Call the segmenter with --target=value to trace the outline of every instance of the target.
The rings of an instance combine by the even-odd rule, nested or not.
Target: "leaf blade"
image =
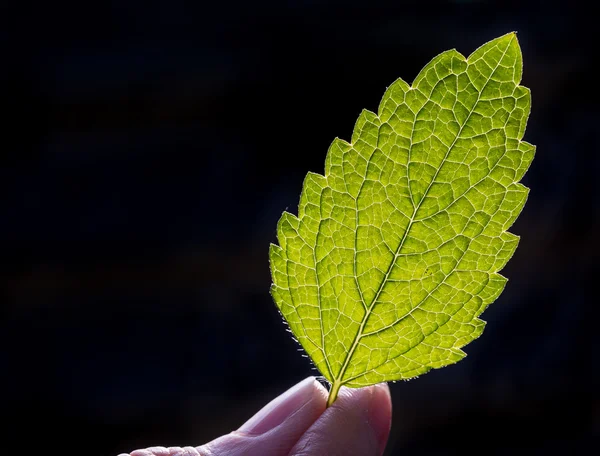
[[[278,226],[279,249],[272,247],[270,256],[273,279],[272,295],[296,337],[329,382],[358,387],[378,382],[408,378],[456,362],[466,355],[460,348],[481,334],[485,323],[477,317],[501,292],[507,280],[498,274],[518,246],[518,237],[507,232],[526,202],[528,189],[518,183],[532,161],[536,148],[522,140],[530,108],[530,91],[518,85],[522,74],[522,55],[514,32],[490,41],[465,58],[454,49],[443,53],[431,60],[410,85],[398,78],[385,92],[376,114],[363,109],[356,123],[350,144],[336,137],[327,153],[324,177],[310,172],[304,182],[297,218],[285,212]]]

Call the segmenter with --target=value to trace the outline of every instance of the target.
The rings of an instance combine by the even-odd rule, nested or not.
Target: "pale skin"
[[[332,405],[327,407],[328,391],[313,377],[308,377],[270,402],[238,429],[201,446],[171,447],[151,447],[118,456],[308,456],[381,456],[385,448],[391,424],[392,406],[387,383],[359,389],[341,388],[338,397]]]

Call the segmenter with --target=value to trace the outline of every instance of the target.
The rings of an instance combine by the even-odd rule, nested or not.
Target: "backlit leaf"
[[[507,231],[524,206],[529,189],[518,183],[533,159],[535,147],[522,140],[530,108],[530,90],[519,85],[523,61],[515,33],[510,33],[487,43],[466,58],[455,50],[444,52],[427,64],[411,85],[399,79],[387,89],[376,113],[364,110],[358,118],[350,143],[336,138],[327,152],[324,175],[309,173],[304,181],[297,217],[285,211],[277,226],[278,245],[271,245],[272,296],[300,344],[332,387],[333,400],[340,386],[359,387],[385,381],[407,379],[461,360],[466,355],[460,348],[481,335],[485,323],[477,317],[501,294],[507,280],[498,273],[513,255],[519,238]]]

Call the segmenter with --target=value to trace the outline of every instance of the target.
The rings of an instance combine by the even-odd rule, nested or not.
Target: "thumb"
[[[290,455],[295,456],[339,455],[348,456],[378,456],[382,455],[386,445],[391,425],[392,404],[388,386],[385,383],[365,388],[357,389],[342,388],[338,398],[307,431],[291,450]]]

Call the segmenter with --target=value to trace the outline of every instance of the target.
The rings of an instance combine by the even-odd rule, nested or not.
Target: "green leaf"
[[[481,335],[485,323],[477,317],[499,296],[508,280],[498,273],[512,256],[520,238],[507,232],[524,206],[529,189],[518,183],[533,159],[535,147],[522,140],[530,108],[530,90],[519,85],[522,71],[522,56],[515,33],[511,33],[484,44],[466,59],[454,49],[438,55],[420,72],[411,86],[399,78],[387,89],[376,114],[366,110],[358,117],[350,143],[335,138],[327,154],[324,175],[309,173],[304,181],[297,217],[284,211],[277,228],[278,245],[271,245],[272,296],[295,336],[322,374],[332,385],[330,404],[341,386],[360,387],[380,382],[407,379],[456,362],[466,355],[460,348]]]

